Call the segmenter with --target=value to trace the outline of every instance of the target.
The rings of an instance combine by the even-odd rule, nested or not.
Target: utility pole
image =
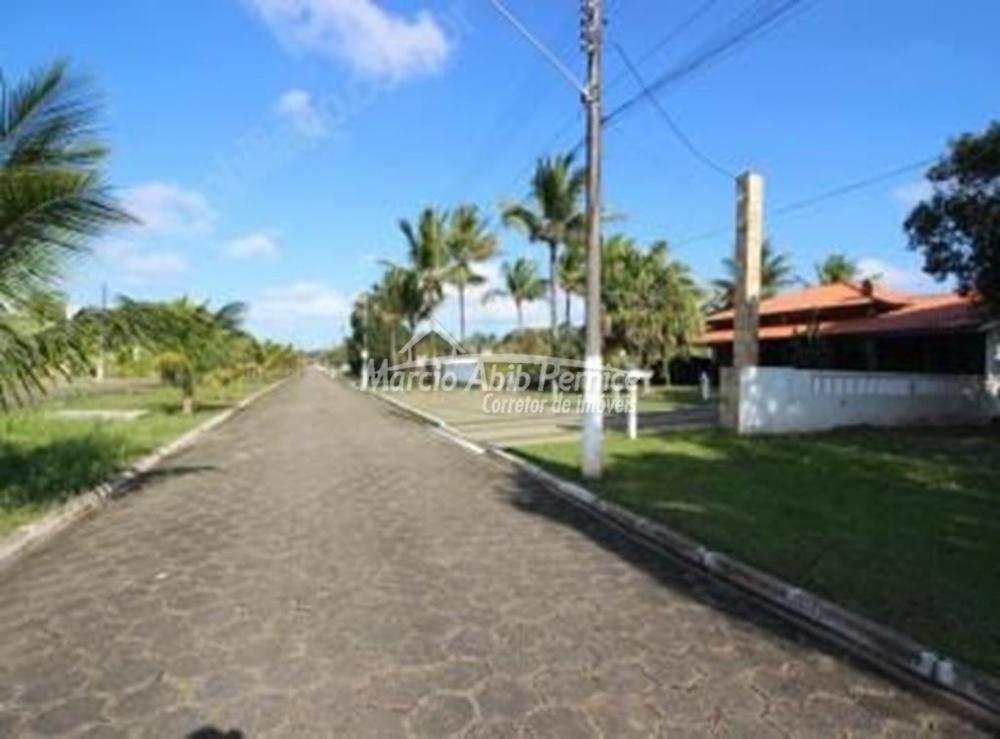
[[[584,403],[584,418],[582,438],[582,474],[588,479],[600,478],[602,471],[603,397],[603,375],[601,309],[601,128],[601,80],[603,23],[602,0],[581,0],[582,21],[581,36],[584,51],[587,57],[587,81],[581,84],[570,69],[550,50],[499,0],[489,0],[494,7],[553,67],[580,94],[586,110],[587,125],[586,242],[587,246],[586,333]]]
[[[588,76],[583,98],[586,109],[587,131],[586,244],[586,338],[585,359],[584,416],[582,440],[582,473],[585,478],[596,479],[602,475],[602,441],[603,431],[602,372],[601,269],[602,264],[601,213],[601,83],[603,21],[602,12],[602,0],[582,0],[582,40],[587,59]]]

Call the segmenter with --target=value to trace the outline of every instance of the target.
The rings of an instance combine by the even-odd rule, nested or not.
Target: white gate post
[[[628,416],[628,435],[630,440],[635,440],[637,437],[637,412],[638,380],[630,378],[628,386],[629,397]]]

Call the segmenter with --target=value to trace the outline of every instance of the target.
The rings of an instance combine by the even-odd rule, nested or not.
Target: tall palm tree
[[[584,217],[579,207],[585,188],[585,169],[573,167],[573,154],[548,158],[543,158],[538,161],[531,185],[531,202],[528,206],[519,204],[505,206],[502,211],[503,222],[507,225],[521,229],[531,241],[546,244],[549,254],[549,281],[551,338],[554,346],[558,330],[557,303],[557,261],[560,247],[566,245],[573,231],[583,229]]]
[[[49,342],[50,334],[20,330],[17,319],[36,292],[50,289],[69,256],[85,251],[87,239],[98,235],[110,226],[132,220],[112,197],[103,177],[108,148],[95,134],[98,108],[93,91],[86,84],[69,78],[66,62],[58,61],[29,75],[18,84],[7,84],[0,69],[0,403],[6,404],[40,388],[45,378],[65,367],[72,341]]]
[[[783,289],[801,281],[794,274],[788,254],[775,252],[769,239],[765,239],[762,248],[761,277],[761,297],[764,299],[772,297]],[[727,276],[712,281],[716,294],[712,306],[719,309],[733,308],[735,302],[735,289],[739,270],[734,258],[728,257],[722,261]]]
[[[604,307],[604,324],[609,346],[624,350],[630,360],[645,366],[657,359],[666,362],[673,353],[687,350],[702,328],[701,295],[686,265],[671,258],[666,242],[656,241],[647,249],[641,249],[628,237],[614,235],[604,245],[602,299]]]
[[[448,212],[427,206],[421,212],[415,224],[406,219],[401,219],[398,224],[407,242],[409,266],[418,274],[426,310],[428,315],[432,315],[434,310],[443,298],[444,275],[448,266]]]
[[[559,287],[563,291],[565,306],[565,325],[570,328],[572,322],[571,307],[573,295],[584,296],[586,288],[586,261],[585,246],[582,240],[574,236],[570,238],[559,258],[558,267],[558,277]]]
[[[832,253],[822,262],[815,266],[818,283],[822,285],[827,285],[844,282],[851,282],[858,278],[859,272],[858,264],[842,253]]]
[[[516,306],[518,331],[523,331],[524,327],[523,312],[524,303],[531,302],[540,298],[544,295],[548,285],[547,281],[539,276],[537,263],[521,256],[513,264],[506,262],[502,265],[502,273],[504,281],[504,288],[491,290],[484,297],[484,302],[497,297],[510,297]]]
[[[396,333],[400,323],[406,321],[411,335],[415,332],[417,323],[427,315],[427,308],[421,286],[420,275],[416,270],[395,266],[390,266],[373,292],[372,307],[389,330],[390,352],[390,361],[395,361],[397,337]]]
[[[488,259],[496,254],[498,247],[496,236],[488,230],[488,226],[475,205],[461,205],[451,213],[447,237],[447,251],[449,260],[444,277],[447,282],[456,286],[458,293],[460,321],[460,341],[465,342],[466,326],[465,299],[467,286],[482,284],[486,278],[474,271],[475,265]]]

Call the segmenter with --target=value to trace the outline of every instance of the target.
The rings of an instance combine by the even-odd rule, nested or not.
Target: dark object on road
[[[223,731],[213,727],[203,727],[189,734],[187,739],[244,739],[244,735],[242,731],[234,729]]]

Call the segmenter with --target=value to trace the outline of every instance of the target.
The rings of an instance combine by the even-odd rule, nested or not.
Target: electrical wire
[[[697,7],[695,11],[674,27],[663,37],[639,55],[636,64],[641,65],[647,61],[669,43],[681,35],[713,7],[719,0],[708,0]],[[627,76],[627,72],[622,71],[608,82],[606,89],[613,87]]]
[[[719,0],[707,0],[688,16],[674,27],[662,38],[644,51],[638,60],[640,64],[653,56],[668,43],[681,35],[703,16],[716,4]],[[546,144],[539,150],[544,152],[551,150],[554,145],[560,141],[581,118],[581,111],[577,112],[566,118]],[[510,186],[516,185],[528,174],[537,162],[533,159],[521,168]],[[628,76],[628,71],[622,70],[605,85],[605,91],[615,86]],[[605,17],[609,19],[622,3],[622,0],[613,0],[613,4]],[[570,151],[576,155],[583,147],[583,140],[581,139],[575,143]]]
[[[788,214],[811,206],[882,182],[913,170],[924,167],[936,161],[939,157],[930,157],[912,162],[830,190],[815,196],[787,204],[772,211],[770,215],[776,217]]]
[[[786,20],[793,11],[802,9],[803,4],[814,0],[776,0],[762,0],[746,10],[688,57],[682,60],[654,79],[648,86],[648,93],[657,94],[667,87],[680,81],[727,53],[775,28],[782,21]],[[611,124],[637,105],[647,93],[640,92],[619,104],[604,116],[603,121],[605,125]]]
[[[939,157],[933,156],[910,162],[830,189],[819,194],[785,204],[767,212],[766,217],[770,220],[775,220],[787,215],[819,204],[872,186],[894,178],[914,170],[925,167],[937,161]],[[726,233],[729,229],[725,226],[677,240],[674,244],[679,246],[705,240]]]
[[[674,135],[688,151],[691,155],[708,168],[729,180],[735,179],[735,175],[703,152],[680,127],[648,87],[641,75],[620,44],[616,41],[612,41],[612,45],[654,109],[660,116]]]

